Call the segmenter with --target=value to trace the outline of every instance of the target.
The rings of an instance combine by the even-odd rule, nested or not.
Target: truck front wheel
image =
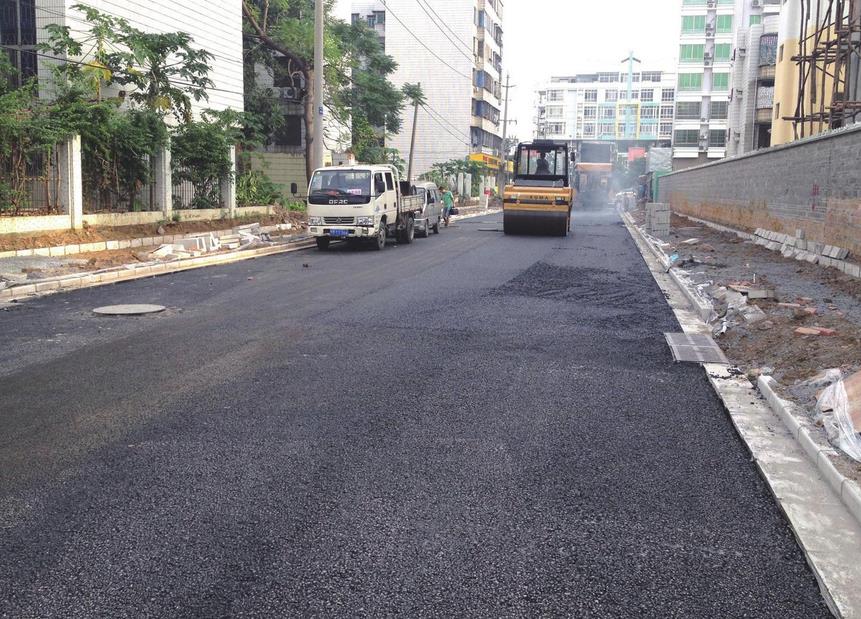
[[[379,230],[374,242],[374,248],[379,251],[385,249],[387,232],[385,222],[381,222]]]
[[[318,250],[325,251],[329,249],[330,239],[327,237],[316,237],[316,243]]]

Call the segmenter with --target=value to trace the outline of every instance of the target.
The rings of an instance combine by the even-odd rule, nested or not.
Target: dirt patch
[[[808,381],[826,369],[839,368],[845,376],[861,368],[861,281],[836,270],[791,259],[727,232],[721,232],[673,213],[670,235],[661,239],[669,244],[662,248],[667,255],[676,253],[680,256],[675,269],[682,271],[712,300],[719,318],[714,323],[716,340],[731,362],[753,377],[766,368],[781,385],[780,394],[813,415],[820,386],[815,388]],[[740,319],[730,308],[726,290],[732,291],[731,286],[746,283],[757,289],[773,289],[774,299],[747,299],[745,305],[753,308],[754,320]],[[857,481],[861,480],[861,465],[845,456],[837,459],[842,472]],[[795,330],[801,327],[833,329],[834,335],[798,335]],[[643,211],[631,213],[636,221],[644,222]],[[721,334],[723,318],[728,320],[727,330]]]
[[[255,222],[265,226],[283,223],[292,223],[297,226],[305,226],[306,214],[283,210],[279,214],[252,216],[230,219],[221,219],[205,221],[166,222],[150,224],[118,227],[100,227],[94,226],[79,230],[71,230],[26,234],[12,234],[0,235],[0,251],[5,251],[99,242],[111,240],[122,240],[158,236],[158,228],[163,227],[165,235],[174,235],[223,230],[237,226]]]

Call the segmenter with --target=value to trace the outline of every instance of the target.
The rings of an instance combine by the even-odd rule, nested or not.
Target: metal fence
[[[0,216],[42,215],[59,214],[64,210],[60,200],[60,188],[61,182],[57,149],[53,149],[30,157],[19,156],[14,153],[10,156],[0,159]]]
[[[116,176],[121,172],[115,170],[107,174],[99,173],[83,174],[82,185],[83,212],[89,214],[112,212],[143,212],[156,210],[154,175],[153,162],[147,161],[150,171],[150,183],[139,183],[133,187],[123,187]]]
[[[191,209],[224,208],[224,202],[220,182],[209,188],[209,192],[200,192],[196,190],[194,185],[189,181],[182,181],[173,185],[173,209]]]

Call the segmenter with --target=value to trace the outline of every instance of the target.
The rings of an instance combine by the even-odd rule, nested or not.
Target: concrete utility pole
[[[410,149],[408,168],[407,177],[407,181],[412,182],[414,155],[417,127],[417,122],[419,106],[419,100],[416,98],[414,106],[414,116],[412,130]],[[418,89],[421,90],[421,82],[418,82]]]
[[[506,77],[503,126],[502,145],[502,154],[499,172],[498,173],[498,195],[502,197],[504,190],[507,174],[507,157],[508,153],[506,145],[508,120],[509,91],[510,87],[510,74],[507,72]]]
[[[324,63],[324,0],[316,0],[315,7],[315,32],[314,55],[314,89],[313,98],[315,111],[314,118],[313,144],[314,168],[324,167],[324,129],[323,125],[324,117],[323,91]]]

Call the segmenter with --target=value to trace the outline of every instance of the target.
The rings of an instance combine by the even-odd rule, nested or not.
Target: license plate
[[[345,237],[349,235],[349,230],[331,229],[329,232],[330,236],[337,237]]]

